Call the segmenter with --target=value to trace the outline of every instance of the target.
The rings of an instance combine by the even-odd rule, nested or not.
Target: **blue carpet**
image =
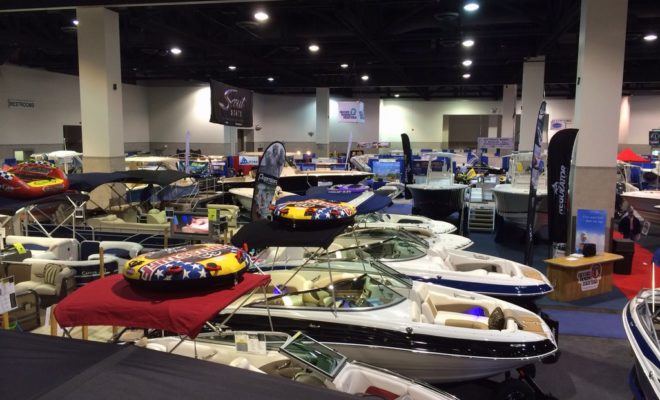
[[[406,204],[394,203],[394,204],[384,209],[383,212],[388,213],[394,214],[411,215],[412,211],[412,204]]]
[[[544,311],[554,319],[559,320],[559,330],[560,342],[562,335],[592,336],[616,339],[626,339],[626,335],[623,327],[621,313],[607,313],[580,311],[570,311],[551,309],[544,309]]]

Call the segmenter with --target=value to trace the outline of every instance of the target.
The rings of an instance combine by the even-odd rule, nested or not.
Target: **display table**
[[[614,262],[623,258],[622,256],[616,254],[604,253],[603,254],[591,257],[584,257],[578,258],[569,256],[544,260],[548,267],[547,274],[548,279],[554,287],[554,291],[549,296],[551,299],[561,301],[570,301],[610,292],[612,289],[612,282],[613,266]]]

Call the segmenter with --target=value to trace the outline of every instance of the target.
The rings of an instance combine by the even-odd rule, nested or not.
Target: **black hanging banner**
[[[571,161],[574,143],[579,129],[563,129],[554,134],[549,143],[548,148],[547,171],[547,191],[548,195],[547,199],[549,234],[549,239],[553,244],[566,243],[570,215],[569,210],[569,197],[570,191],[569,189]]]
[[[261,158],[255,179],[253,195],[251,211],[251,220],[254,221],[267,218],[270,213],[269,207],[275,195],[278,180],[282,172],[285,163],[286,153],[283,143],[279,142],[273,142],[265,150]]]
[[[235,87],[219,82],[212,80],[210,81],[211,91],[211,111],[210,122],[228,126],[245,127],[251,127],[253,124],[253,99],[252,101],[253,92],[249,90]]]
[[[406,133],[402,133],[401,135],[403,151],[404,155],[404,177],[403,177],[405,185],[413,183],[413,179],[412,160],[413,158],[411,145],[409,137]],[[412,197],[409,190],[405,190],[405,198],[408,199]]]
[[[541,157],[542,147],[543,125],[546,106],[546,102],[543,100],[539,110],[535,132],[532,158],[530,186],[528,201],[528,210],[526,230],[524,264],[532,267],[533,261],[533,238],[537,196],[536,195],[539,177],[543,169],[543,165]]]

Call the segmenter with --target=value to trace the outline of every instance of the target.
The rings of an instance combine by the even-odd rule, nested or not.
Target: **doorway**
[[[79,125],[63,125],[63,132],[64,146],[66,150],[70,150],[75,151],[81,153],[83,152],[82,137],[82,127]]]
[[[254,152],[254,131],[251,129],[238,129],[237,136],[237,152]]]

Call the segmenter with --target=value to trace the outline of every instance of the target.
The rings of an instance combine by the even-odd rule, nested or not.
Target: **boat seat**
[[[6,245],[12,245],[18,243],[22,244],[26,250],[30,250],[32,254],[32,258],[66,260],[78,260],[79,244],[77,240],[73,239],[26,236],[9,235],[5,237]]]
[[[295,375],[293,379],[294,381],[314,386],[322,387],[326,387],[325,383],[319,378],[310,373],[306,372],[300,372]]]
[[[488,318],[461,313],[446,311],[438,311],[434,319],[435,324],[441,324],[447,326],[488,330]]]
[[[415,302],[411,302],[411,318],[413,322],[420,322],[421,318],[421,310],[419,305]]]
[[[325,299],[330,298],[331,300],[331,295],[329,292],[322,290],[314,290],[316,291],[311,291],[303,293],[303,301],[304,305],[324,307],[327,307]]]
[[[241,356],[236,358],[230,362],[230,366],[238,368],[244,369],[263,374],[265,374],[266,373],[250,363],[250,361],[246,358]]]

